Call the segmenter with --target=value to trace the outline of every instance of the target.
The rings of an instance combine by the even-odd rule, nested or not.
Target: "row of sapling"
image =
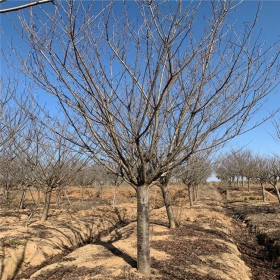
[[[272,185],[280,203],[279,185],[280,179],[280,155],[268,156],[264,156],[254,155],[251,151],[247,150],[239,150],[237,151],[232,151],[219,158],[215,170],[216,175],[221,181],[226,181],[230,183],[234,180],[238,181],[237,182],[237,187],[240,177],[243,183],[245,178],[246,179],[248,186],[247,190],[250,191],[250,182],[252,181],[261,184],[263,197],[265,201],[265,184],[269,184]]]
[[[156,182],[169,179],[171,173],[200,151],[216,147],[253,127],[246,126],[262,102],[271,92],[279,78],[279,72],[277,67],[279,50],[261,42],[260,37],[255,35],[258,12],[254,21],[242,29],[233,25],[227,16],[233,14],[238,5],[234,1],[189,2],[185,1],[171,2],[138,1],[132,2],[111,2],[101,5],[94,1],[56,1],[56,6],[42,5],[40,13],[34,13],[31,8],[29,14],[20,14],[15,25],[24,41],[20,46],[10,48],[20,64],[18,68],[25,76],[33,80],[43,91],[56,97],[71,127],[64,131],[64,137],[72,143],[88,151],[95,160],[108,168],[111,172],[120,176],[137,191],[137,256],[139,273],[150,274],[149,207],[149,187]],[[208,16],[197,20],[204,5],[209,12]],[[130,12],[132,8],[135,14],[132,19]]]

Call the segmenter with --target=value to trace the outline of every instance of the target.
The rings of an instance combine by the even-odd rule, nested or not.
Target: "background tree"
[[[250,185],[251,181],[255,176],[255,174],[257,166],[257,162],[258,158],[257,157],[253,155],[252,151],[248,150],[244,150],[242,153],[243,155],[243,159],[244,173],[243,173],[247,181],[247,186],[248,193],[250,190]]]
[[[211,164],[208,158],[206,157],[201,156],[199,157],[191,157],[187,162],[183,172],[182,171],[181,179],[182,177],[182,182],[188,187],[189,195],[190,206],[193,206],[194,201],[197,200],[198,188],[200,184],[205,184],[208,178],[211,176],[212,172]]]
[[[88,150],[97,161],[122,177],[135,188],[137,195],[137,248],[138,270],[146,275],[150,273],[149,227],[149,186],[189,159],[191,155],[200,151],[215,147],[252,128],[246,125],[274,87],[279,78],[279,68],[275,67],[278,62],[279,50],[263,44],[254,33],[256,21],[237,32],[234,26],[226,21],[227,15],[233,12],[236,7],[233,1],[206,2],[209,16],[200,21],[195,21],[201,2],[140,2],[130,3],[112,2],[101,5],[93,1],[68,1],[59,1],[54,10],[38,16],[31,9],[28,17],[20,16],[21,25],[24,31],[23,37],[30,48],[30,52],[13,49],[22,65],[20,71],[37,83],[43,90],[57,97],[62,109],[72,127],[64,136],[70,141]],[[137,13],[131,17],[131,8]]]
[[[6,78],[5,80],[3,75],[0,80],[0,183],[3,189],[3,194],[4,202],[10,203],[9,191],[13,188],[17,187],[20,180],[20,166],[17,158],[15,152],[14,140],[23,132],[27,124],[28,120],[26,112],[21,108],[21,104],[27,107],[32,106],[29,98],[22,97],[18,91],[18,82],[13,78]]]
[[[26,190],[26,187],[35,186],[39,187],[44,193],[44,204],[41,219],[42,222],[46,221],[48,217],[51,201],[52,191],[61,187],[64,187],[74,179],[76,174],[86,163],[86,156],[74,149],[76,148],[58,134],[51,131],[47,130],[45,126],[38,122],[31,115],[29,125],[21,134],[20,136],[13,140],[17,158],[22,171],[21,182],[23,189],[23,197]]]
[[[14,135],[19,133],[23,128],[26,121],[27,116],[25,112],[21,108],[17,101],[17,98],[20,98],[18,92],[17,94],[18,84],[15,79],[7,78],[9,79],[5,79],[2,76],[0,79],[0,152],[9,149],[9,142],[13,137]],[[24,100],[22,97],[21,103],[27,107],[28,99]]]
[[[223,181],[227,181],[230,184],[236,180],[238,185],[238,180],[239,175],[238,166],[236,162],[234,157],[231,152],[228,152],[221,156],[219,156],[216,162],[215,166],[215,170],[216,176],[219,180]]]
[[[265,201],[266,200],[265,195],[265,184],[268,182],[270,174],[270,170],[269,161],[268,157],[266,157],[256,156],[255,161],[255,171],[254,173],[255,177],[254,177],[256,181],[260,183],[262,189],[262,193],[263,201]]]
[[[274,155],[268,159],[268,163],[267,168],[268,166],[269,172],[268,183],[272,185],[273,186],[278,199],[280,204],[280,192],[278,187],[280,180],[280,157],[276,155]]]

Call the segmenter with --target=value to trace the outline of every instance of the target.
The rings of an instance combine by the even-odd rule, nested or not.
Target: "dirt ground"
[[[223,196],[213,184],[200,187],[198,200],[192,208],[188,206],[188,192],[182,187],[172,187],[171,192],[174,203],[174,212],[181,225],[178,229],[168,229],[165,210],[159,189],[155,187],[151,188],[150,194],[151,204],[151,247],[152,273],[150,277],[146,278],[136,272],[136,209],[135,190],[126,186],[118,188],[117,207],[113,208],[111,204],[114,190],[108,187],[103,190],[89,189],[69,188],[62,198],[58,195],[54,196],[50,218],[44,223],[39,222],[39,208],[34,215],[30,215],[30,211],[27,205],[25,210],[0,209],[0,279],[113,279],[221,279],[244,280],[249,279],[280,280],[280,270],[275,251],[272,258],[268,245],[259,245],[258,241],[259,235],[257,229],[251,230],[256,219],[251,214],[262,216],[262,211],[258,209],[264,205],[260,202],[255,207],[247,202],[239,202],[238,207],[231,201],[226,201]],[[243,212],[239,209],[248,209],[248,204],[252,212]],[[267,223],[272,216],[264,216]],[[274,227],[279,228],[279,224],[274,223]],[[258,225],[259,233],[262,226]],[[275,205],[272,201],[269,205]]]

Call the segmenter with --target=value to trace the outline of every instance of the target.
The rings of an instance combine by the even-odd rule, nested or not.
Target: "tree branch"
[[[33,6],[47,3],[51,2],[54,3],[53,0],[40,0],[42,1],[38,1],[26,4],[19,6],[9,8],[0,10],[0,13],[4,13],[11,12],[19,10]]]

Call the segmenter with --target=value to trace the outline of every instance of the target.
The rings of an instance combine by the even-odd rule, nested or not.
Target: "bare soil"
[[[260,223],[255,226],[256,218],[251,215],[262,216],[264,212],[258,207],[264,204],[250,205],[252,212],[240,211],[247,209],[248,202],[243,201],[236,204],[226,201],[214,185],[205,185],[200,188],[199,199],[193,207],[188,207],[188,192],[182,186],[172,186],[171,195],[174,202],[174,211],[181,224],[180,228],[170,230],[159,188],[153,187],[150,192],[151,204],[151,245],[152,273],[150,277],[144,277],[136,272],[136,208],[135,191],[126,185],[118,189],[117,208],[111,206],[113,190],[110,186],[101,192],[92,188],[71,188],[62,196],[55,194],[50,217],[46,223],[39,223],[40,208],[31,216],[32,203],[29,199],[26,203],[26,209],[17,211],[12,207],[0,209],[0,279],[114,279],[222,279],[242,280],[251,279],[277,280],[280,275],[278,259],[271,256],[270,246],[259,245],[261,228]],[[278,213],[270,223],[272,229],[279,226],[279,218]],[[270,222],[273,216],[265,216],[266,223]],[[271,229],[269,236],[275,236]]]

